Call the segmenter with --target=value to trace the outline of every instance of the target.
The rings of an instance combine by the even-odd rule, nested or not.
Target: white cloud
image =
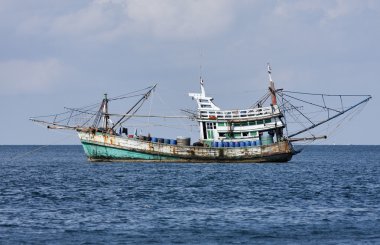
[[[0,94],[19,94],[41,92],[49,91],[56,82],[57,77],[61,74],[63,67],[58,60],[54,59],[49,59],[40,61],[17,60],[2,62],[0,62]]]
[[[113,39],[123,35],[146,35],[166,39],[191,38],[200,38],[212,36],[221,32],[227,29],[233,20],[233,5],[231,0],[205,0],[201,1],[193,0],[163,0],[159,1],[153,0],[96,0],[79,10],[56,18],[53,24],[53,32],[57,34],[81,36],[90,36],[103,39]]]
[[[291,2],[287,1],[280,1],[275,8],[274,13],[276,15],[284,17],[296,17],[302,13],[309,13],[320,14],[320,22],[325,22],[353,14],[361,12],[367,10],[375,9],[377,4],[376,1],[370,0],[320,0],[310,1],[296,0]]]

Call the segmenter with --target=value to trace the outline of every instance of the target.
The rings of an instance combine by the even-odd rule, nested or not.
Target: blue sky
[[[252,105],[268,86],[266,70],[266,63],[271,62],[277,87],[300,91],[354,94],[371,94],[373,98],[360,115],[347,122],[325,143],[348,144],[380,144],[380,131],[369,125],[380,120],[378,111],[380,87],[378,79],[378,71],[380,67],[380,2],[375,0],[281,1],[229,0],[93,0],[58,1],[38,0],[0,0],[0,102],[2,106],[0,125],[3,130],[0,144],[80,144],[75,134],[51,131],[30,122],[29,117],[63,111],[63,106],[74,107],[89,104],[100,99],[105,91],[114,96],[158,82],[158,95],[152,109],[157,113],[179,114],[180,108],[195,108],[195,103],[187,96],[187,92],[196,92],[199,88],[200,63],[207,92],[213,95],[217,104],[224,108],[240,108]],[[180,135],[176,130],[158,129],[157,134],[167,134]]]

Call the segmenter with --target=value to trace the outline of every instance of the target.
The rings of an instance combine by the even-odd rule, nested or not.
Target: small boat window
[[[216,123],[208,123],[210,122],[206,123],[206,128],[209,129],[216,129]]]
[[[234,138],[240,138],[241,137],[241,133],[234,133]]]
[[[250,134],[250,136],[257,136],[257,131],[251,131]]]

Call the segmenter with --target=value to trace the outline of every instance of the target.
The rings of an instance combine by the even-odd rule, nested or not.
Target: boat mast
[[[104,98],[103,115],[104,115],[103,120],[104,120],[103,122],[103,126],[107,131],[108,127],[108,122],[109,118],[108,111],[108,104],[107,93],[104,94]]]
[[[271,94],[271,99],[273,107],[275,105],[277,105],[276,92],[275,88],[274,83],[271,76],[271,68],[270,63],[267,63],[268,74],[270,83],[269,89]]]

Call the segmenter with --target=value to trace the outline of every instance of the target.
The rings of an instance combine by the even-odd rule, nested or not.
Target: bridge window
[[[234,138],[238,138],[241,137],[241,133],[234,133]]]
[[[250,134],[250,136],[257,136],[257,131],[251,131]]]
[[[209,129],[216,129],[216,123],[206,123],[206,128]]]

